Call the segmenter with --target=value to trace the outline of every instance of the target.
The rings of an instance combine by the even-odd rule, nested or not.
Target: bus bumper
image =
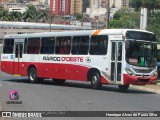
[[[123,84],[126,85],[130,85],[128,84],[137,85],[141,85],[152,84],[156,84],[158,77],[159,76],[147,77],[143,77],[131,76],[127,74],[123,74],[123,81],[124,79]]]

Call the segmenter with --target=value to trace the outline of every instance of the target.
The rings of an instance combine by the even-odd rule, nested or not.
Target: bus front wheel
[[[92,88],[97,90],[101,88],[102,86],[100,76],[100,74],[96,72],[94,72],[91,77],[91,86]]]
[[[128,90],[129,86],[130,85],[118,85],[118,86],[120,90],[120,91],[125,92]]]
[[[30,70],[29,68],[28,77],[30,82],[33,83],[42,82],[43,80],[43,78],[38,78],[37,75],[37,70],[35,68],[31,68]]]

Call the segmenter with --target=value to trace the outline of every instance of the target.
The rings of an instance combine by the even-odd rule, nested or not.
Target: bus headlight
[[[132,76],[134,76],[134,75],[130,69],[125,69],[128,74]]]

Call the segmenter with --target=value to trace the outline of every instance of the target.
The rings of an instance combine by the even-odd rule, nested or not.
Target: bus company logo
[[[53,61],[66,62],[83,62],[83,60],[84,62],[83,57],[57,57],[47,56],[43,56],[43,60],[48,61]]]
[[[9,94],[9,98],[12,100],[18,100],[19,98],[19,92],[16,90],[10,90]]]
[[[10,59],[14,59],[14,56],[12,55],[11,54]]]
[[[86,60],[87,63],[90,63],[91,62],[91,58],[89,57],[87,57]]]

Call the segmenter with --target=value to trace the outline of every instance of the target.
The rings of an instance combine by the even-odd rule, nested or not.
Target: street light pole
[[[107,19],[106,28],[109,29],[110,25],[109,27],[110,15],[110,0],[108,0],[107,3],[106,9],[107,13],[106,17],[107,15]]]
[[[81,22],[81,26],[83,26],[84,16],[83,11],[84,5],[83,7],[84,3],[83,2],[85,1],[82,1],[82,15]]]

